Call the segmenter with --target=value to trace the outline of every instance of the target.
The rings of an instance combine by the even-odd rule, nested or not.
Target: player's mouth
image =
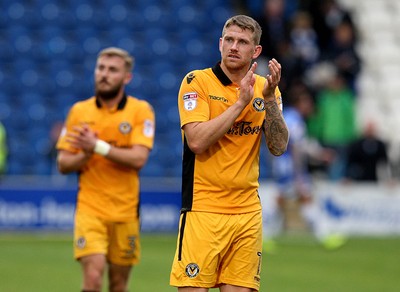
[[[228,58],[233,59],[240,59],[240,56],[235,54],[230,54],[229,53]]]
[[[240,60],[240,57],[238,55],[230,54],[229,54],[227,58],[229,60],[233,62],[238,61],[236,60]]]

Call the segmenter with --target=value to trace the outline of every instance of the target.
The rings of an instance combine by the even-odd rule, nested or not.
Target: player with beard
[[[139,171],[145,164],[153,147],[155,120],[154,111],[148,102],[125,94],[125,86],[132,80],[133,58],[127,51],[112,47],[101,51],[98,56],[94,74],[95,80],[95,96],[74,104],[69,112],[57,145],[58,154],[57,161],[59,171],[64,174],[77,172],[79,176],[79,185],[74,227],[74,256],[81,264],[83,276],[82,291],[102,291],[103,273],[108,270],[109,291],[126,291],[132,266],[137,264],[140,258],[139,209]]]
[[[240,15],[228,19],[224,26],[219,43],[221,61],[212,68],[192,71],[183,78],[178,96],[178,104],[183,135],[182,205],[176,253],[174,259],[169,283],[178,288],[179,292],[199,291],[204,292],[217,286],[223,292],[242,292],[259,291],[262,248],[262,216],[260,199],[258,195],[259,161],[260,150],[263,133],[269,150],[273,155],[279,156],[286,151],[288,140],[288,130],[281,112],[281,95],[277,86],[281,75],[281,65],[274,59],[270,60],[268,67],[270,73],[265,78],[254,73],[258,63],[252,63],[260,54],[262,49],[260,45],[261,29],[258,23],[248,16]]]

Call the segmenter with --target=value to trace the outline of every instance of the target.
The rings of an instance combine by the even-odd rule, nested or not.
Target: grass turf
[[[400,238],[352,238],[341,249],[334,251],[327,251],[317,244],[313,238],[307,235],[286,235],[277,239],[277,247],[274,253],[264,253],[261,286],[261,292],[371,292],[379,291],[392,292],[398,291],[400,270]],[[2,233],[0,237],[0,291],[21,292],[52,291],[63,292],[80,291],[81,278],[79,265],[72,258],[72,234],[22,234]],[[130,291],[139,292],[168,292],[177,290],[168,285],[170,268],[175,248],[175,235],[157,235],[143,234],[142,239],[142,259],[141,264],[134,268],[130,285]]]

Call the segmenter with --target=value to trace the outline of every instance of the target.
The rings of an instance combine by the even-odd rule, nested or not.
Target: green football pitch
[[[276,250],[272,253],[263,253],[263,261],[261,291],[270,292],[379,292],[391,292],[400,291],[400,238],[350,238],[342,248],[334,251],[326,251],[309,235],[288,235],[278,238]],[[15,292],[45,292],[49,291],[58,292],[80,291],[80,266],[72,258],[71,234],[22,234],[2,233],[0,237],[0,291]],[[170,268],[175,248],[175,235],[159,235],[143,234],[142,239],[142,261],[133,271],[130,287],[130,292],[160,292],[177,291],[168,284]],[[209,291],[218,291],[216,288]]]

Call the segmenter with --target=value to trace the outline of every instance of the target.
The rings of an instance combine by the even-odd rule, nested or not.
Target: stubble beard
[[[95,91],[96,97],[97,97],[103,100],[111,100],[115,98],[119,93],[121,89],[122,85],[120,84],[117,85],[109,89],[105,90],[100,89],[97,85]]]
[[[227,58],[226,58],[223,60],[222,61],[227,69],[233,72],[237,71],[241,71],[242,70],[246,67],[247,68],[243,62],[238,60],[238,62],[233,62],[235,61],[230,60]]]

